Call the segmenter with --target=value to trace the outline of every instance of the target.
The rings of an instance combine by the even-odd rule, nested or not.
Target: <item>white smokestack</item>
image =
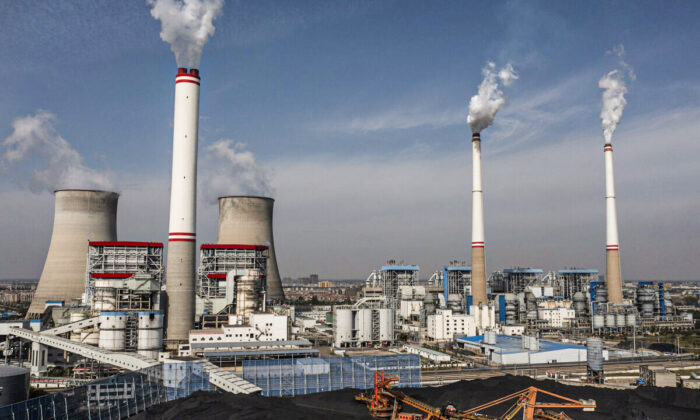
[[[603,76],[599,82],[599,87],[603,89],[601,115],[602,127],[605,140],[604,152],[605,162],[605,190],[606,212],[606,282],[608,294],[608,303],[622,303],[622,284],[619,251],[619,243],[616,204],[614,181],[612,136],[620,120],[627,102],[624,96],[627,91],[624,72],[616,69]],[[622,60],[620,65],[625,69],[630,80],[634,80],[635,76],[633,70]],[[614,53],[621,57],[624,53],[624,47],[621,45],[613,49]]]
[[[195,310],[194,303],[196,235],[196,185],[200,76],[198,70],[192,69],[188,72],[183,68],[179,68],[175,81],[175,103],[173,133],[173,155],[170,212],[169,237],[166,273],[166,289],[168,301],[167,324],[167,339],[171,342],[188,340],[189,330],[193,328]]]
[[[504,86],[512,84],[518,77],[510,63],[498,71],[496,71],[495,63],[489,62],[482,72],[484,78],[478,89],[478,94],[471,98],[469,106],[469,114],[467,121],[471,127],[473,134],[472,138],[473,174],[472,203],[472,251],[471,274],[473,305],[488,304],[487,295],[485,260],[485,246],[481,160],[481,145],[480,132],[492,124],[496,114],[506,101],[498,85],[499,79]]]
[[[224,0],[147,0],[152,7],[151,16],[161,21],[162,27],[160,35],[162,40],[169,43],[175,56],[178,67],[193,68],[199,68],[202,54],[203,48],[215,31],[213,21],[222,14]]]
[[[173,136],[173,157],[168,254],[167,258],[166,289],[168,301],[167,324],[167,339],[172,343],[188,341],[189,331],[194,324],[195,243],[197,147],[198,143],[199,99],[200,78],[198,70],[204,45],[215,30],[212,23],[221,13],[224,0],[147,0],[152,7],[151,15],[162,22],[161,38],[170,44],[179,67],[176,79]]]

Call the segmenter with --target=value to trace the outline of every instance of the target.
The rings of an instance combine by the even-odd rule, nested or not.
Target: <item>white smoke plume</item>
[[[175,56],[178,67],[199,68],[203,48],[215,31],[213,21],[221,15],[225,0],[147,0],[148,4],[152,6],[151,15],[161,21],[161,31],[160,35],[162,40],[169,43]]]
[[[273,190],[267,170],[261,166],[252,152],[246,150],[246,144],[229,139],[221,139],[209,145],[204,149],[206,153],[204,158],[203,179],[201,187],[206,200],[216,204],[218,197],[232,195],[254,195],[270,197],[273,195]]]
[[[469,114],[467,121],[471,128],[473,133],[478,133],[492,124],[497,112],[506,102],[502,92],[499,87],[499,81],[505,86],[510,86],[513,82],[519,78],[512,65],[508,64],[500,70],[496,71],[496,65],[490,61],[482,71],[484,77],[478,89],[478,94],[472,97],[469,104]]]
[[[599,81],[598,86],[604,90],[602,94],[602,106],[600,115],[604,137],[607,144],[611,143],[613,133],[614,133],[621,118],[627,102],[624,96],[627,92],[627,80],[634,81],[636,76],[633,70],[625,61],[621,60],[619,63],[623,70],[616,69],[604,75]],[[617,46],[613,47],[612,51],[608,51],[609,54],[614,54],[621,58],[624,54],[624,46],[620,44]]]
[[[56,130],[53,124],[56,118],[53,114],[40,109],[36,114],[15,119],[12,124],[13,132],[0,143],[4,150],[0,160],[0,172],[6,173],[14,178],[21,186],[26,187],[36,193],[43,191],[53,192],[55,189],[72,188],[113,190],[113,184],[108,173],[96,170],[86,166],[83,158]]]

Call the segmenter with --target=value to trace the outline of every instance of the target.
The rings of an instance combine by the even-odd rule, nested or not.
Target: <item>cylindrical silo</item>
[[[334,314],[335,337],[334,338],[336,346],[340,347],[352,341],[353,319],[353,311],[349,308],[336,308]]]
[[[99,348],[100,348],[112,351],[123,351],[125,348],[126,313],[122,312],[102,312],[99,316],[100,329],[99,336]]]
[[[219,215],[218,244],[265,245],[269,247],[268,269],[266,274],[267,284],[267,296],[270,298],[285,299],[276,259],[273,234],[273,215],[274,199],[267,197],[241,196],[219,197]]]
[[[84,320],[87,318],[87,314],[84,312],[71,312],[70,317],[70,323],[72,323]],[[73,341],[80,342],[81,336],[81,329],[71,330],[70,336],[70,340]]]
[[[94,282],[95,292],[92,303],[93,310],[100,312],[110,312],[116,310],[116,290],[113,286],[112,281],[107,279],[95,279]]]
[[[394,338],[394,333],[393,310],[390,308],[379,308],[379,338],[380,342],[384,343],[388,343],[393,342]]]
[[[99,345],[99,335],[100,335],[98,330],[93,328],[89,330],[83,330],[80,335],[80,340],[82,343],[97,346]]]
[[[619,328],[623,328],[627,326],[626,319],[626,315],[624,312],[620,312],[615,315],[616,317],[616,326]]]
[[[355,328],[357,331],[357,339],[359,346],[372,341],[372,309],[363,308],[361,309],[357,309],[355,315]]]
[[[0,407],[24,401],[29,398],[30,384],[30,370],[25,368],[10,366],[0,366]],[[6,411],[6,415],[9,417],[10,413]]]
[[[631,311],[626,314],[626,325],[629,327],[634,327],[636,324],[636,319],[637,317],[635,312]]]
[[[80,298],[85,291],[85,280],[88,249],[88,241],[117,241],[116,221],[118,194],[113,192],[90,190],[56,190],[55,195],[55,208],[53,230],[48,252],[41,277],[26,317],[37,320],[44,311],[46,301],[63,301],[67,306],[72,299]]]
[[[580,317],[584,315],[586,311],[586,296],[581,292],[579,291],[573,294],[573,304],[575,311],[577,317]]]
[[[138,353],[154,360],[157,360],[158,354],[163,349],[163,314],[159,312],[138,312],[138,336],[137,349]]]
[[[250,269],[247,274],[241,275],[235,277],[236,289],[236,313],[243,316],[244,320],[247,322],[251,314],[259,310],[261,306],[261,299],[260,280],[261,274],[260,270]]]
[[[594,314],[592,317],[592,327],[595,329],[600,329],[604,327],[605,325],[605,319],[604,315],[600,314]]]
[[[606,313],[605,316],[605,326],[609,328],[615,328],[616,326],[616,318],[614,313]]]
[[[589,379],[595,382],[601,383],[604,381],[603,377],[603,341],[599,338],[593,337],[589,337],[586,342],[587,352],[587,370]]]

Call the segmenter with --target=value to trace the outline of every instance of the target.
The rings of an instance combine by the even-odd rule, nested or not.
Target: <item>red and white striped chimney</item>
[[[200,79],[198,69],[179,68],[175,80],[175,96],[173,130],[173,155],[168,248],[166,277],[167,309],[167,340],[171,342],[181,342],[188,341],[189,331],[194,325],[195,299],[195,291],[196,225],[196,184]]]
[[[622,287],[619,252],[619,244],[615,193],[614,182],[613,159],[613,149],[611,144],[607,143],[604,147],[606,194],[605,198],[606,204],[606,282],[608,294],[608,302],[613,303],[622,303]]]
[[[471,272],[471,292],[474,305],[487,304],[487,293],[485,267],[484,234],[483,199],[481,165],[480,133],[473,133],[472,139],[473,173],[472,204],[472,249]]]

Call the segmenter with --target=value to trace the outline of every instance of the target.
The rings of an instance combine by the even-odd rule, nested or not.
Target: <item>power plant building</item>
[[[573,299],[575,294],[579,292],[584,293],[591,282],[598,280],[599,270],[591,269],[561,269],[557,273],[562,290],[561,289],[562,296],[566,299]]]
[[[531,336],[511,336],[496,334],[486,334],[472,337],[462,337],[455,339],[455,343],[460,347],[488,357],[490,362],[502,365],[519,365],[585,362],[587,357],[587,348],[583,346],[544,340]],[[607,350],[604,356],[607,361]]]
[[[503,269],[503,280],[505,285],[506,293],[510,293],[517,294],[526,291],[527,286],[537,282],[543,273],[543,270],[534,268],[519,268]]]

